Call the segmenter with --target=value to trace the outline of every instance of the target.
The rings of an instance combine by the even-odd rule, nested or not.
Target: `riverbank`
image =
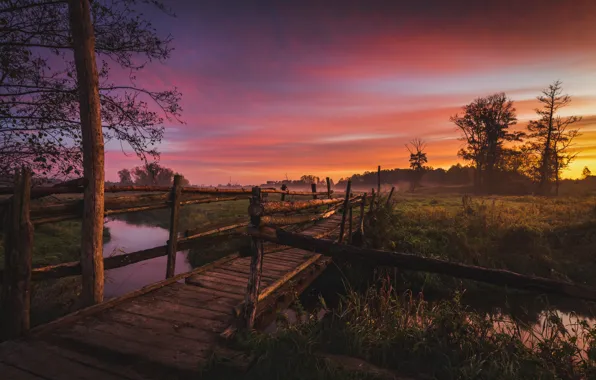
[[[335,260],[336,267],[322,276],[301,299],[305,304],[294,305],[292,313],[303,314],[299,322],[287,320],[288,313],[281,313],[272,334],[256,333],[240,336],[234,343],[235,348],[254,353],[255,360],[249,370],[237,378],[300,379],[370,379],[374,378],[457,379],[596,379],[596,334],[593,304],[520,292],[437,275],[377,267],[367,262],[343,262]],[[596,246],[596,198],[468,197],[443,195],[430,197],[400,193],[393,205],[380,207],[366,225],[366,246],[410,253],[575,282],[596,286],[594,253]],[[349,362],[363,362],[370,370],[360,371],[338,364],[337,358]],[[216,361],[208,374],[217,374],[221,367]],[[323,308],[325,316],[319,320]]]

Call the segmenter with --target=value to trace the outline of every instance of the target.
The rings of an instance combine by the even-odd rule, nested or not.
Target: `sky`
[[[414,137],[426,140],[430,166],[447,168],[458,161],[457,152],[462,145],[456,128],[448,119],[475,98],[502,91],[515,101],[520,126],[535,117],[536,96],[553,81],[562,80],[565,92],[573,97],[572,105],[562,110],[561,115],[582,115],[582,135],[573,147],[581,153],[564,176],[577,178],[585,165],[596,171],[596,1],[588,0],[415,1],[348,0],[256,1],[195,1],[167,0],[177,17],[171,17],[150,8],[147,14],[160,34],[174,37],[172,57],[164,63],[153,63],[136,76],[142,85],[155,90],[176,87],[182,92],[183,124],[168,121],[161,146],[161,164],[184,174],[194,184],[256,184],[275,179],[296,179],[306,173],[335,179],[360,172],[376,170],[377,164],[385,168],[407,167],[408,153],[404,145]],[[106,144],[106,179],[116,181],[118,169],[140,164],[134,154],[124,155],[119,144]]]

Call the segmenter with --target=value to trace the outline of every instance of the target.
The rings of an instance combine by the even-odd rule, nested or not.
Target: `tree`
[[[130,170],[128,169],[123,169],[119,171],[118,170],[119,182],[120,184],[125,185],[131,185],[134,183],[132,178],[132,174]]]
[[[190,183],[182,174],[174,172],[172,169],[164,167],[155,162],[145,165],[136,167],[131,170],[123,169],[118,172],[120,179],[120,184],[125,185],[150,186],[171,186],[175,175],[181,175],[181,186],[189,186]]]
[[[582,177],[585,179],[591,176],[592,174],[591,170],[586,166],[583,169],[582,173]]]
[[[427,155],[424,151],[426,145],[424,141],[418,138],[414,138],[416,139],[411,140],[409,144],[406,144],[406,148],[410,154],[409,160],[412,171],[410,190],[414,191],[419,185],[425,170],[426,166],[425,166],[428,162]]]
[[[498,93],[482,98],[478,98],[463,107],[463,115],[456,114],[449,119],[462,131],[461,140],[467,144],[457,154],[467,161],[471,161],[475,168],[474,184],[477,191],[491,191],[494,184],[494,173],[502,156],[504,141],[520,141],[523,136],[521,132],[510,132],[509,127],[517,123],[516,113],[512,101],[508,99],[504,93]]]
[[[0,174],[10,173],[15,167],[28,166],[41,175],[80,174],[83,154],[77,78],[73,56],[73,41],[69,30],[67,1],[17,0],[8,2],[0,2]],[[171,52],[171,36],[161,37],[139,11],[134,0],[97,0],[89,3],[95,36],[95,51],[100,68],[98,72],[102,130],[105,141],[116,140],[129,147],[142,159],[158,157],[156,146],[162,139],[164,118],[178,120],[181,110],[179,105],[180,94],[176,89],[158,90],[140,87],[135,77],[149,61],[167,59]],[[145,0],[167,13],[172,14],[159,0]],[[118,80],[109,74],[115,71]]]
[[[542,91],[542,95],[537,97],[538,101],[542,104],[542,108],[536,108],[536,113],[540,116],[540,120],[530,121],[528,125],[529,136],[532,140],[530,144],[540,157],[540,163],[537,169],[539,176],[538,193],[545,195],[551,193],[551,185],[554,180],[558,194],[559,173],[564,169],[575,159],[576,155],[568,151],[574,139],[579,135],[579,129],[569,128],[575,123],[580,121],[581,117],[573,116],[562,118],[556,114],[560,109],[570,104],[571,96],[562,93],[562,82],[557,80]]]
[[[83,206],[81,256],[80,260],[82,275],[82,291],[81,296],[83,305],[87,306],[103,302],[104,273],[103,262],[104,184],[104,146],[101,121],[98,76],[94,50],[95,41],[88,0],[69,0],[68,6],[70,30],[74,55],[78,86],[79,108],[79,115],[82,140],[84,177],[87,183],[84,192],[84,201]]]

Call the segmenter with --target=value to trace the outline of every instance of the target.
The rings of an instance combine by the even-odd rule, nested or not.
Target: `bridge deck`
[[[187,277],[183,283],[175,282],[119,303],[105,309],[61,323],[29,338],[0,344],[0,378],[13,380],[128,379],[173,379],[194,377],[219,347],[220,334],[234,322],[234,308],[244,300],[249,272],[250,258],[236,257],[216,264],[204,271]],[[300,284],[303,290],[328,263],[329,259],[314,253],[297,249],[287,249],[264,254],[261,292],[266,292],[266,288]],[[339,223],[339,216],[333,216],[304,231],[305,234],[315,235],[336,230]],[[260,309],[267,307],[281,290],[277,291],[260,303]]]

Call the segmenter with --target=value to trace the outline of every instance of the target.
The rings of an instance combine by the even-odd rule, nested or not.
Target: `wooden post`
[[[331,199],[331,189],[330,178],[328,177],[326,177],[326,181],[327,189],[328,198]]]
[[[351,179],[349,179],[347,183],[346,193],[343,207],[342,216],[338,241],[340,243],[342,243],[345,229],[345,225],[346,215],[348,211],[348,208],[351,190]]]
[[[364,193],[362,197],[362,201],[360,207],[360,218],[358,224],[358,229],[359,229],[362,236],[363,236],[364,232],[363,230],[364,228],[364,211],[366,203],[367,193]]]
[[[95,58],[95,41],[93,27],[91,20],[89,0],[68,0],[69,19],[74,53],[74,60],[77,74],[79,107],[82,135],[82,142],[84,177],[87,185],[84,191],[84,206],[82,222],[81,266],[82,270],[82,292],[81,296],[83,305],[89,305],[102,302],[104,286],[103,251],[104,195],[104,148],[103,135],[100,112],[100,104],[98,76]]]
[[[371,202],[369,208],[369,213],[372,214],[374,210],[375,200],[376,193],[375,192],[374,188],[372,188],[371,194],[372,194],[371,198]]]
[[[318,192],[317,191],[317,187],[316,183],[312,183],[311,186],[311,191],[314,193]],[[317,199],[317,195],[315,193],[313,196],[313,199]]]
[[[348,243],[352,244],[351,243],[352,241],[353,227],[353,208],[351,205],[349,208],[349,232]]]
[[[380,204],[381,183],[381,167],[379,164],[378,168],[377,177],[377,190],[378,198],[377,202]]]
[[[33,230],[33,226],[30,220],[30,205],[31,171],[27,169],[15,172],[15,192],[8,206],[8,211],[5,216],[4,244],[5,254],[5,269],[3,281],[0,312],[2,312],[0,320],[0,338],[7,339],[16,338],[30,329],[30,294]]]
[[[388,207],[390,203],[390,200],[394,192],[395,188],[394,185],[391,189],[386,202],[386,206]]]
[[[247,290],[245,300],[245,304],[244,317],[247,329],[252,329],[255,323],[259,290],[261,278],[263,255],[263,241],[254,237],[251,240],[251,245],[252,253],[250,267],[250,273],[247,286]],[[259,227],[262,214],[261,195],[261,189],[253,186],[252,193],[251,203],[249,207],[250,221],[250,227]]]
[[[170,199],[171,203],[171,213],[170,222],[169,239],[167,245],[167,255],[166,278],[172,278],[175,274],[175,266],[177,249],[178,227],[181,192],[181,175],[175,175],[174,177],[173,186],[171,190],[171,195]]]

